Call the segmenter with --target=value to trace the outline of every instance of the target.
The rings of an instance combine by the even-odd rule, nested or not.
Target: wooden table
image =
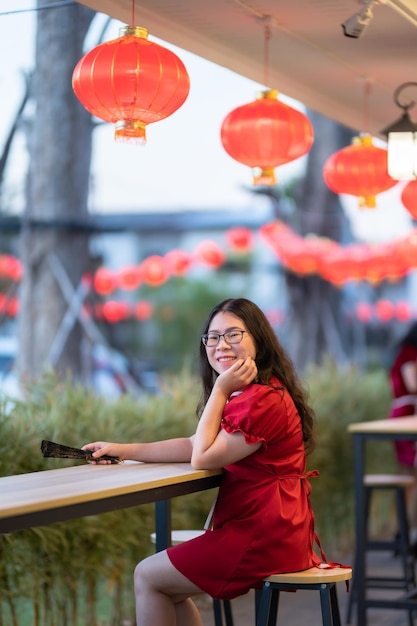
[[[12,476],[0,477],[0,533],[8,533],[20,529],[44,525],[147,503],[155,502],[155,525],[157,537],[156,549],[160,550],[170,544],[171,518],[170,500],[174,497],[217,487],[221,482],[222,470],[194,470],[189,463],[146,463],[127,462],[117,465],[81,465]]]
[[[365,549],[366,526],[365,513],[365,491],[364,486],[365,464],[365,442],[370,439],[391,440],[417,440],[417,415],[409,417],[371,421],[351,424],[347,429],[353,435],[354,455],[355,503],[356,562],[354,570],[357,606],[357,626],[366,626],[367,622],[366,608],[417,609],[417,600],[411,593],[404,597],[392,600],[384,599],[370,599],[366,598],[365,581],[366,574]]]

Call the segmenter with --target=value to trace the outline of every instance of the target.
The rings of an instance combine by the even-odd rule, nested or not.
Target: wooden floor
[[[321,626],[320,607],[318,592],[301,590],[294,593],[285,593],[281,594],[278,624],[286,626]],[[368,613],[368,626],[409,626],[408,613],[402,610],[370,609]],[[253,591],[245,596],[233,600],[232,604],[235,626],[255,626],[254,615],[254,600]],[[369,561],[369,570],[375,573],[379,571],[380,575],[386,575],[397,570],[399,566],[399,560],[390,554],[382,553],[373,553]],[[203,597],[197,602],[203,618],[204,626],[214,626],[211,599],[207,597]],[[345,583],[339,583],[338,588],[338,596],[341,612],[342,624],[346,624],[346,611],[348,596]],[[372,590],[372,597],[377,597],[381,590]],[[352,563],[352,559],[343,559],[346,564]],[[351,624],[355,626],[355,615],[354,611]],[[397,596],[399,592],[395,590],[393,598]],[[386,596],[388,592],[385,589],[382,593]],[[417,615],[414,623],[417,624]]]

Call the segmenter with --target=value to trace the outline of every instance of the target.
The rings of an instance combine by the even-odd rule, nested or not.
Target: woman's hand
[[[220,389],[228,397],[234,392],[244,389],[247,386],[256,378],[258,371],[255,361],[249,356],[245,359],[240,359],[224,372],[220,374],[216,380],[215,386]]]
[[[124,448],[124,444],[119,444],[101,441],[98,441],[87,444],[82,447],[83,450],[88,450],[92,452],[95,460],[89,462],[93,464],[111,464],[111,460],[106,460],[99,458],[103,455],[107,455],[116,457],[120,459],[120,460],[124,460],[123,453]]]

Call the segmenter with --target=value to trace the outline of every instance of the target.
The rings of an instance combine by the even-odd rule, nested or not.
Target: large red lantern
[[[276,183],[274,168],[299,158],[308,152],[313,142],[314,136],[312,125],[304,114],[277,100],[278,92],[274,90],[266,90],[259,93],[256,100],[235,109],[226,116],[221,127],[221,140],[224,148],[229,155],[237,161],[254,169],[253,184],[258,185],[272,185]]]
[[[387,150],[374,146],[372,137],[368,135],[353,138],[352,144],[340,150],[334,154],[326,161],[323,171],[324,180],[330,189],[338,194],[348,194],[359,197],[359,207],[375,208],[376,204],[375,196],[379,193],[388,190],[399,182],[389,176],[387,169]]]
[[[147,39],[148,33],[146,28],[125,25],[119,32],[119,38],[99,45],[82,57],[75,67],[72,80],[74,92],[79,100],[91,114],[105,121],[115,124],[115,138],[119,140],[131,140],[146,141],[146,125],[163,119],[171,115],[183,104],[189,93],[189,78],[184,64],[173,52]]]
[[[404,206],[414,219],[417,220],[417,179],[411,181],[405,185],[402,191],[401,196],[401,200]]]

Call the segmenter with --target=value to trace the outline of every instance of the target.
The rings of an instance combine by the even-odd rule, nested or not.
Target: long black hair
[[[276,377],[292,398],[300,416],[302,425],[304,445],[307,454],[314,449],[314,412],[308,403],[305,390],[299,380],[293,364],[286,352],[279,342],[266,316],[256,304],[246,298],[226,299],[214,307],[210,313],[203,328],[202,335],[206,334],[215,315],[221,312],[230,312],[242,320],[254,340],[256,348],[256,356],[255,360],[258,371],[257,380],[259,384],[269,385],[271,376]],[[200,400],[197,407],[197,416],[201,416],[218,375],[211,366],[208,360],[205,346],[201,342],[200,347],[200,372],[203,388]]]

